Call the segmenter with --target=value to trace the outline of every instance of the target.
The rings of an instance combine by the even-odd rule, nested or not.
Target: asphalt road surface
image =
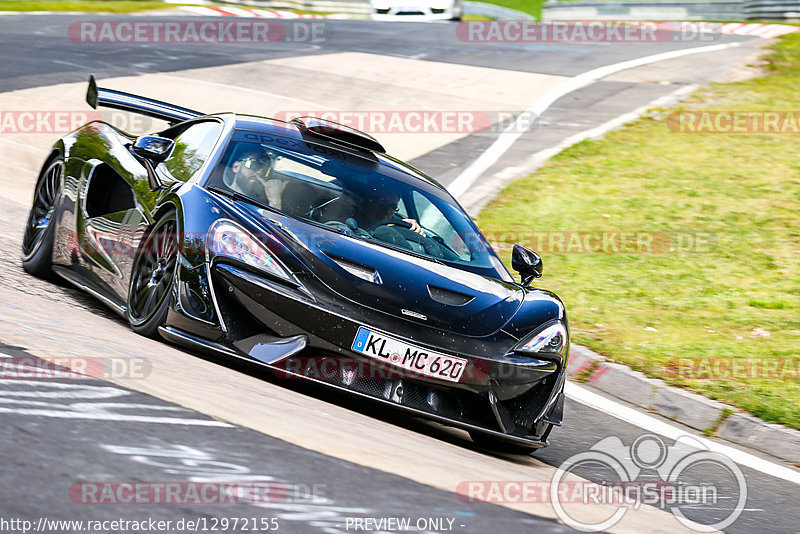
[[[77,531],[76,526],[55,526],[45,520],[205,520],[204,526],[230,531],[267,530],[273,517],[282,532],[395,532],[401,518],[430,532],[560,532],[569,530],[546,499],[488,498],[496,504],[469,503],[455,495],[468,481],[549,483],[558,466],[611,437],[629,446],[649,431],[571,399],[567,402],[564,426],[553,431],[550,446],[530,458],[497,454],[474,447],[465,433],[392,413],[357,400],[293,382],[286,384],[242,363],[207,359],[136,335],[99,303],[71,288],[34,279],[22,273],[19,258],[21,232],[37,164],[58,133],[4,133],[0,137],[5,185],[0,196],[0,362],[81,360],[116,362],[118,369],[102,373],[102,380],[29,378],[0,381],[0,430],[5,448],[0,474],[0,530],[14,530],[1,520],[20,519],[51,532]],[[345,109],[485,109],[520,112],[548,89],[591,69],[673,50],[737,41],[741,46],[642,66],[603,78],[556,101],[486,174],[520,165],[530,154],[684,87],[737,76],[745,58],[758,51],[760,40],[716,36],[712,42],[694,40],[644,43],[467,43],[458,39],[451,24],[383,23],[326,20],[324,42],[256,45],[93,44],[77,43],[67,38],[67,28],[75,21],[104,19],[95,15],[9,15],[0,17],[0,110],[59,109],[58,92],[71,95],[92,71],[101,79],[124,80],[168,101],[183,91],[188,101],[205,109],[215,105],[214,86],[241,95],[240,105],[286,103],[288,98]],[[725,532],[799,532],[798,483],[738,463],[747,488],[743,511]],[[123,483],[181,485],[219,481],[263,485],[281,498],[225,505],[180,501],[133,504],[91,500]],[[449,136],[391,136],[400,154],[447,184],[496,140],[497,131]],[[716,462],[696,464],[687,483],[714,485],[718,499],[681,509],[698,524],[714,524],[729,515],[745,488]],[[666,509],[649,504],[627,510],[621,522],[603,529],[613,532],[690,531]],[[590,461],[574,473],[588,480],[609,481],[609,465]],[[596,521],[615,509],[577,504],[573,516]],[[645,468],[637,480],[662,481],[655,469]],[[620,462],[635,456],[622,450]]]

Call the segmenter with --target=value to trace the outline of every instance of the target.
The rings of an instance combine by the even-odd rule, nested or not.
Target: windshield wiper
[[[378,239],[374,237],[370,237],[368,241],[379,244],[388,248],[412,255],[423,259],[428,260],[441,265],[448,266],[442,259],[432,256],[425,254],[420,253],[410,249],[404,248],[382,240]]]
[[[224,189],[217,186],[207,186],[206,189],[213,192],[226,196],[235,200],[249,203],[261,208],[270,210],[274,212],[275,208],[267,204],[253,199],[241,193],[228,189]]]

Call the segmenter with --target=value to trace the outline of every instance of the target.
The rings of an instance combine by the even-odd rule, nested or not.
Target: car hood
[[[491,335],[499,330],[512,318],[524,299],[524,291],[517,285],[470,272],[357,238],[343,235],[298,220],[253,208],[254,212],[259,213],[278,226],[287,237],[284,244],[297,255],[315,277],[343,298],[404,320],[463,335],[480,337]]]

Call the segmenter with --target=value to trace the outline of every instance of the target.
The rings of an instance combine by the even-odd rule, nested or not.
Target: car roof
[[[246,114],[224,114],[229,118],[233,117],[235,122],[233,126],[237,129],[253,130],[292,138],[321,145],[326,145],[334,147],[338,150],[347,152],[360,157],[367,157],[358,150],[330,142],[322,138],[305,136],[295,124],[276,119]],[[410,165],[387,154],[375,152],[368,152],[383,166],[396,171],[391,173],[393,178],[413,186],[428,189],[432,186],[446,193],[446,189],[439,182]]]

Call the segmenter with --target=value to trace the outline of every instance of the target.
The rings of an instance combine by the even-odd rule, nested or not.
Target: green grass
[[[175,8],[179,4],[171,4],[153,0],[0,0],[0,11],[42,11],[65,12],[96,12],[129,13],[161,9]],[[543,0],[528,1],[524,0],[490,0],[486,2],[529,13],[537,18],[541,18],[541,8]],[[473,21],[492,20],[488,17],[468,15],[462,20]],[[289,10],[301,14],[314,14],[325,15],[329,13],[322,12],[299,10]]]
[[[71,12],[97,12],[128,13],[162,9],[175,8],[177,5],[151,0],[79,0],[75,1],[69,0],[32,0],[28,1],[8,0],[0,0],[0,11],[38,11]]]
[[[542,7],[544,3],[544,0],[480,0],[485,3],[494,4],[503,7],[527,13],[533,16],[538,20],[541,20],[542,11]]]
[[[480,214],[479,225],[490,237],[530,231],[643,232],[654,235],[657,246],[678,245],[672,252],[636,253],[564,253],[542,250],[546,273],[539,286],[559,293],[568,308],[574,342],[585,344],[617,362],[748,411],[768,421],[800,428],[800,207],[800,134],[680,134],[668,129],[665,119],[673,110],[655,110],[643,118],[598,140],[582,142],[561,153],[536,174],[514,182]],[[770,55],[765,76],[739,83],[715,85],[695,95],[678,109],[719,110],[799,110],[800,85],[800,35],[784,37]],[[690,242],[700,236],[700,246],[693,248]],[[780,367],[757,371],[762,364]],[[511,244],[514,237],[499,240]]]
[[[483,16],[481,15],[463,14],[461,20],[465,22],[474,21],[485,21],[496,20],[491,17]]]

